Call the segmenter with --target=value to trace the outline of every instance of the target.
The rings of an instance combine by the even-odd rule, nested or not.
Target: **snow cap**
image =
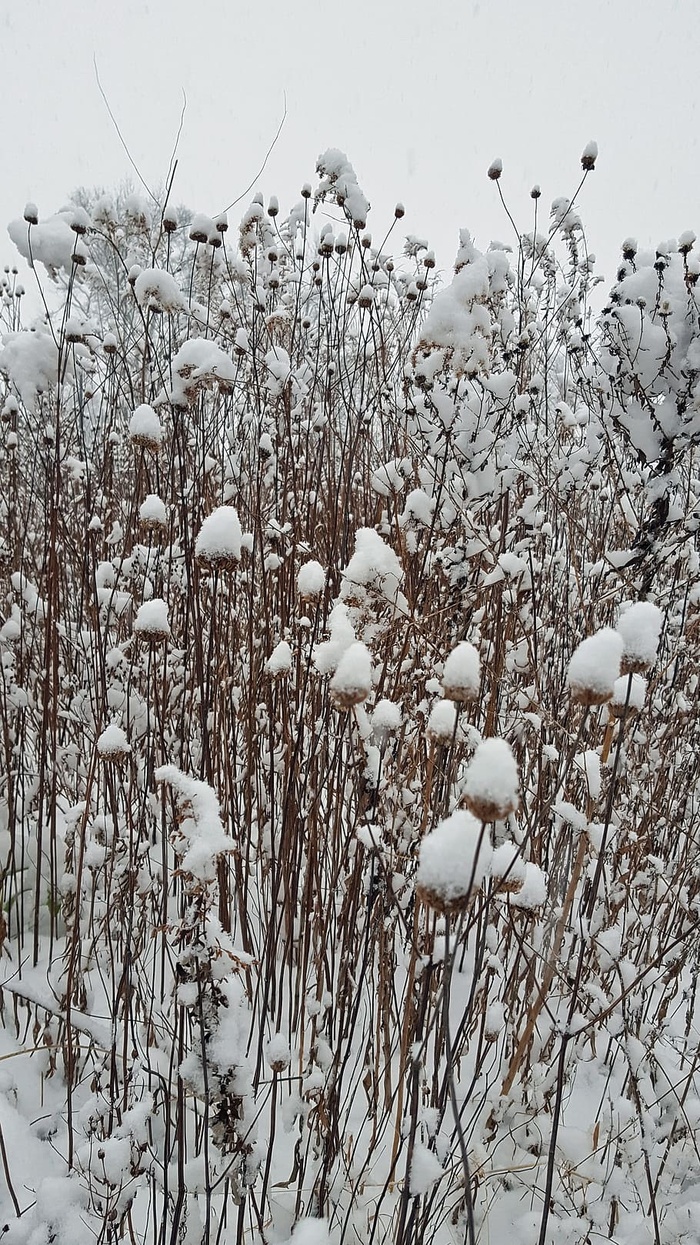
[[[610,628],[603,628],[583,641],[576,649],[570,661],[567,678],[567,683],[573,700],[586,705],[604,704],[613,697],[615,682],[620,675],[620,665],[623,652],[623,640],[619,632]]]
[[[433,908],[446,913],[463,910],[468,904],[470,897],[481,885],[490,863],[492,852],[490,839],[484,827],[467,810],[456,810],[453,814],[439,823],[435,829],[425,837],[419,848],[419,863],[416,880],[419,893]]]
[[[241,558],[242,538],[242,530],[236,509],[231,506],[220,506],[207,516],[203,522],[195,544],[195,556],[198,561],[210,568],[223,570],[232,569]]]
[[[480,687],[480,660],[478,650],[468,641],[460,641],[447,658],[443,670],[442,683],[446,698],[456,702],[463,702],[475,699],[478,695]]]
[[[515,758],[507,741],[500,738],[487,738],[479,744],[468,767],[463,794],[464,801],[471,812],[483,822],[502,820],[517,809],[519,802],[519,773]]]

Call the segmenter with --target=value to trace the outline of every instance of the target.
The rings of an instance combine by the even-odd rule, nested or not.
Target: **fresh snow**
[[[629,667],[650,668],[655,663],[664,614],[658,606],[650,602],[641,601],[629,605],[619,616],[616,627],[623,640],[623,660]]]
[[[134,410],[129,423],[129,433],[132,440],[137,441],[147,441],[152,442],[156,445],[160,445],[163,438],[163,432],[159,416],[149,404],[141,404]]]
[[[479,744],[467,769],[463,789],[464,797],[474,814],[486,820],[502,819],[517,808],[519,801],[519,777],[518,766],[509,743],[501,738],[487,738]]]
[[[237,510],[231,506],[220,506],[204,519],[195,543],[195,555],[199,558],[214,564],[226,560],[240,561],[242,542],[242,532]]]
[[[300,567],[297,576],[297,590],[301,598],[311,600],[321,596],[325,588],[326,578],[326,572],[319,562],[315,560],[309,560]]]
[[[480,887],[490,863],[492,850],[488,831],[467,810],[458,810],[442,821],[423,840],[420,846],[417,879],[418,886],[447,905],[467,898],[474,889]]]
[[[445,661],[442,678],[442,683],[446,697],[457,702],[472,700],[478,695],[480,687],[480,660],[478,651],[470,642],[462,641],[454,648]]]
[[[574,652],[569,664],[567,681],[572,693],[583,698],[590,698],[593,703],[603,702],[612,698],[616,681],[620,674],[620,667],[623,651],[623,639],[619,632],[609,628],[604,628],[583,641]]]
[[[372,664],[370,652],[363,643],[355,641],[343,652],[330,682],[330,690],[335,699],[340,703],[356,704],[367,698],[372,688]]]
[[[152,635],[165,636],[170,635],[170,626],[168,618],[168,610],[166,602],[159,598],[153,598],[139,606],[134,623],[134,633],[148,637]]]

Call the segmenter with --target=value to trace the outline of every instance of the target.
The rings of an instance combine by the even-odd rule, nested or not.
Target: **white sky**
[[[374,208],[368,223],[378,243],[400,198],[408,208],[395,249],[407,231],[427,236],[444,268],[453,261],[459,227],[469,227],[482,247],[494,237],[509,241],[509,227],[485,170],[496,155],[504,160],[502,188],[521,228],[530,222],[532,182],[541,182],[545,212],[554,196],[572,193],[578,180],[580,150],[593,137],[601,147],[598,168],[588,181],[580,210],[606,282],[614,277],[619,242],[630,233],[646,245],[700,225],[699,95],[700,11],[695,0],[423,0],[354,0],[340,7],[311,0],[219,0],[205,4],[169,0],[0,0],[0,44],[3,50],[3,175],[0,183],[1,263],[16,260],[3,226],[32,198],[46,217],[79,185],[113,188],[132,171],[97,88],[93,64],[96,57],[105,93],[145,181],[157,186],[165,177],[185,90],[187,105],[173,200],[212,214],[240,194],[260,166],[287,103],[287,122],[256,188],[279,195],[282,211],[296,201],[302,182],[313,181],[316,156],[329,145],[345,149]]]

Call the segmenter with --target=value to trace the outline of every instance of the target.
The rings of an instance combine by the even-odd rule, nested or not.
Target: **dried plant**
[[[415,237],[392,259],[392,225],[378,248],[367,231],[369,205],[343,153],[328,151],[286,219],[256,196],[239,224],[147,205],[134,196],[82,201],[43,223],[33,204],[9,230],[21,253],[53,280],[43,321],[22,329],[16,275],[3,279],[3,447],[0,451],[0,857],[4,1076],[0,1136],[9,1241],[274,1242],[430,1241],[694,1241],[698,1232],[698,913],[700,904],[697,673],[700,632],[700,328],[694,234],[644,256],[629,238],[607,305],[593,313],[594,266],[574,197],[554,201],[550,225],[533,225],[482,254],[464,230],[451,279],[439,284],[428,244]],[[502,198],[503,166],[495,160],[488,174]],[[583,182],[595,167],[594,143],[583,155]],[[313,210],[323,200],[329,219],[318,232]]]

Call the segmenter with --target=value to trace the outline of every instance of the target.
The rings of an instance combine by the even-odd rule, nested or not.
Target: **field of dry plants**
[[[572,199],[501,205],[501,163],[491,165],[495,227],[509,238],[482,253],[463,230],[454,270],[438,282],[427,240],[401,236],[402,207],[371,236],[368,203],[344,154],[330,149],[288,216],[258,195],[236,223],[177,211],[142,195],[84,196],[45,221],[31,204],[9,234],[32,267],[47,315],[25,326],[19,274],[2,276],[0,491],[0,1227],[9,1245],[127,1241],[147,1245],[373,1245],[700,1242],[699,1057],[700,782],[697,695],[700,634],[700,266],[691,232],[644,254],[627,238],[607,303],[601,298],[577,200],[597,154],[590,146]]]

